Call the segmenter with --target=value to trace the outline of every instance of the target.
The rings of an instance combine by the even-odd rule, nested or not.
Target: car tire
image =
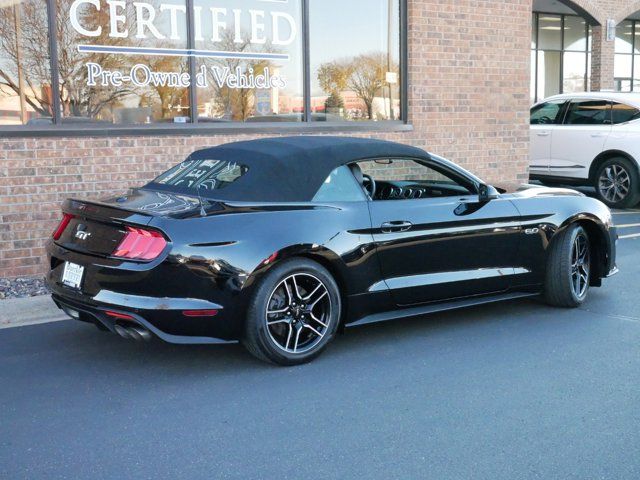
[[[317,357],[327,346],[336,335],[341,316],[342,303],[338,285],[330,273],[321,265],[308,259],[300,258],[294,258],[283,261],[272,268],[259,283],[248,305],[243,343],[247,350],[258,359],[283,366],[289,366],[307,363]]]
[[[568,308],[574,308],[579,306],[586,300],[591,280],[591,248],[588,234],[580,225],[574,224],[561,231],[552,241],[547,259],[546,278],[544,293],[544,297],[547,303],[554,306]]]
[[[640,200],[640,180],[637,167],[628,159],[623,157],[615,157],[605,161],[597,170],[594,182],[595,189],[599,199],[611,208],[627,208],[635,206]]]

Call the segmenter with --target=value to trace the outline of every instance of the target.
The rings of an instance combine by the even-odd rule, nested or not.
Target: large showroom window
[[[640,34],[640,22],[629,20],[620,23],[617,27],[616,31],[615,52],[615,64],[614,73],[616,90],[624,92],[636,91],[640,91],[640,42],[637,38]]]
[[[531,66],[531,101],[534,103],[555,94],[585,91],[589,90],[590,76],[591,46],[591,28],[583,17],[568,15],[557,15],[541,13],[534,13],[532,19]]]
[[[313,112],[321,112],[331,119],[348,120],[385,120],[401,118],[400,91],[400,58],[399,5],[397,0],[310,0],[310,49],[312,108]],[[366,11],[366,21],[353,22],[353,18],[358,18]],[[322,116],[313,115],[311,119],[322,119]]]
[[[222,128],[226,125],[242,129],[255,122],[287,122],[294,126],[307,122],[355,122],[406,121],[406,74],[406,0],[193,0],[8,0],[0,3],[0,125],[19,125],[41,129],[99,129],[109,125],[130,130],[156,128]],[[359,17],[366,10],[366,20],[355,23],[343,19]]]
[[[0,125],[30,124],[42,118],[51,118],[53,102],[49,50],[47,7],[45,0],[27,0],[20,2],[8,2],[0,3]]]

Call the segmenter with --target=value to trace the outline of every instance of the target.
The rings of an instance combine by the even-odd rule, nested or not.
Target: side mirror
[[[482,202],[488,202],[495,199],[499,198],[499,193],[496,188],[490,185],[480,184],[478,189],[479,201]]]

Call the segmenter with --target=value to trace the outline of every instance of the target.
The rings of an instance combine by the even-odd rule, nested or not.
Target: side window
[[[563,100],[557,100],[555,101],[551,101],[535,106],[531,109],[531,118],[530,122],[532,125],[545,124],[553,124],[557,123],[559,114],[565,101]]]
[[[369,179],[373,179],[375,186],[375,192],[372,196],[373,200],[397,200],[433,198],[470,195],[474,193],[474,187],[465,179],[443,169],[413,160],[401,159],[379,160],[358,162],[364,176],[364,187],[371,194],[372,187]]]
[[[588,101],[579,101],[571,102],[565,120],[564,124],[569,125],[611,125],[611,106],[610,102],[602,100],[590,100]]]
[[[312,201],[316,202],[345,202],[362,201],[366,200],[364,192],[347,166],[341,166],[333,171],[327,178],[316,194]]]
[[[638,108],[630,106],[625,104],[619,103],[614,102],[612,106],[612,124],[619,124],[628,122],[640,119],[640,111]]]

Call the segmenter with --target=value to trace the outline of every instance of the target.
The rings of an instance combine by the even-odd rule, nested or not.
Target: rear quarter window
[[[248,172],[248,167],[237,163],[223,160],[207,159],[196,160],[188,159],[157,177],[152,183],[159,185],[178,187],[182,190],[197,190],[210,191],[223,189],[233,183]]]
[[[640,109],[636,108],[626,104],[618,103],[614,103],[612,107],[612,124],[619,124],[628,122],[640,119]]]
[[[316,194],[313,199],[314,202],[347,202],[362,201],[366,200],[362,189],[347,166],[341,166],[333,171],[327,178]]]

